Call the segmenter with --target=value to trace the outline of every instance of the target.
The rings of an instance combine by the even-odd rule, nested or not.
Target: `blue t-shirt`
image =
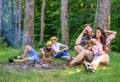
[[[81,40],[80,45],[85,46],[86,45],[85,41],[88,40],[92,39],[87,35],[84,35]]]

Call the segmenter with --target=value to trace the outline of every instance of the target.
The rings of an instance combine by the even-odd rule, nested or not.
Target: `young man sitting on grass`
[[[17,59],[15,59],[9,58],[9,63],[16,62],[16,63],[19,62],[24,62],[29,60],[35,62],[35,63],[39,63],[40,62],[40,58],[38,54],[39,53],[35,51],[30,45],[26,45],[24,49],[24,51],[22,55],[21,54],[21,58]],[[31,56],[27,57],[26,57],[29,52],[29,55]],[[17,56],[15,57],[13,58],[15,58],[19,57]]]
[[[46,47],[38,49],[41,51],[40,56],[42,61],[45,62],[49,63],[53,62],[53,57],[55,53],[54,49],[52,49],[52,45],[51,41],[47,41],[46,46]]]
[[[75,42],[75,46],[74,49],[77,55],[81,52],[82,48],[86,46],[87,45],[86,41],[92,39],[94,35],[93,30],[92,32],[92,28],[90,24],[84,24],[83,28],[84,26],[84,29],[83,30],[78,37]]]

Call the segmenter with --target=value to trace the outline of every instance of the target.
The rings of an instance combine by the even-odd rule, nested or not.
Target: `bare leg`
[[[83,50],[83,47],[79,45],[78,45],[74,47],[74,49],[77,55]]]
[[[82,61],[85,56],[85,50],[82,50],[70,63],[71,66],[76,63]]]
[[[14,62],[24,62],[28,60],[28,58],[22,58],[24,59],[14,60]]]
[[[102,55],[100,56],[96,59],[91,62],[91,67],[92,65],[94,69],[95,68],[96,69],[100,64],[104,64],[105,65],[109,63],[109,56],[107,55]]]
[[[31,48],[31,46],[27,45],[26,45],[24,49],[24,51],[22,55],[22,58],[25,58],[26,54],[28,53]]]
[[[74,50],[78,56],[78,53],[80,53],[80,50],[77,45],[76,47],[75,45]]]

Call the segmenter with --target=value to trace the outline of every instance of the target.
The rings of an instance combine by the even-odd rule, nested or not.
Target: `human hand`
[[[103,51],[99,51],[99,55],[104,55],[106,53]]]
[[[38,49],[41,51],[44,49],[42,48]]]
[[[84,28],[83,33],[85,33],[92,32],[92,31],[91,27],[88,26]]]
[[[105,52],[108,53],[109,53],[110,49],[108,46],[105,46]]]
[[[97,44],[92,40],[86,40],[86,43],[90,46],[95,46]]]
[[[82,33],[87,33],[89,29],[87,27],[83,29],[85,30],[82,31]]]

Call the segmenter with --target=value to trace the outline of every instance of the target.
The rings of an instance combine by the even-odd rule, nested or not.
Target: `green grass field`
[[[28,70],[12,70],[12,71],[7,68],[7,67],[0,65],[0,82],[120,82],[120,63],[119,65],[120,59],[120,53],[116,52],[112,52],[110,55],[110,64],[106,67],[104,67],[100,66],[95,73],[87,72],[83,66],[75,67],[68,69],[59,69],[43,70],[30,69]],[[0,49],[0,63],[3,63],[8,62],[8,58],[19,53],[21,51],[14,49],[10,48],[6,48],[4,49]],[[70,53],[74,54],[74,53],[72,50]],[[62,61],[60,60],[62,63],[63,61],[62,59]],[[55,61],[57,62],[56,59]]]

